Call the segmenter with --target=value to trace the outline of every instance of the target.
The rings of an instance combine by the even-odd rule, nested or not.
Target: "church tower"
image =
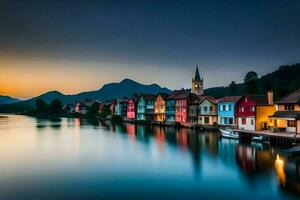
[[[198,65],[196,65],[196,69],[194,78],[192,80],[192,86],[191,93],[193,93],[199,95],[203,95],[203,78],[201,79],[198,68]]]

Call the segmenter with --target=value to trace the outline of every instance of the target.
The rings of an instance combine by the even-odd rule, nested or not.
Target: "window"
[[[287,122],[287,126],[290,127],[296,127],[296,121],[294,120],[288,120]]]
[[[227,124],[227,118],[223,118],[224,124]]]
[[[246,123],[246,118],[242,118],[242,124],[245,125]]]
[[[201,113],[202,109],[201,105],[199,108],[199,113]]]
[[[213,111],[213,107],[211,105],[209,108],[210,111]]]
[[[294,110],[294,105],[285,105],[285,110]]]
[[[255,111],[255,107],[253,105],[251,108],[252,113],[253,112]]]
[[[203,108],[204,113],[205,112],[207,112],[207,107],[205,105]]]
[[[255,124],[254,123],[254,120],[252,118],[251,120],[251,125]]]
[[[204,118],[205,124],[208,124],[209,122],[209,118],[207,117]]]
[[[227,110],[231,111],[232,107],[232,105],[229,105],[228,107],[229,109]]]
[[[229,118],[229,124],[232,125],[233,123],[233,118]]]
[[[223,105],[222,107],[222,111],[225,111],[226,109],[226,105]]]
[[[241,112],[244,112],[244,107],[241,107]]]

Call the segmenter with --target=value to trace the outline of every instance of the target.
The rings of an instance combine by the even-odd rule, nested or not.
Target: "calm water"
[[[55,121],[42,120],[24,116],[2,115],[0,119],[0,199],[110,199],[114,198],[165,199],[208,199],[212,198],[251,199],[296,199],[300,197],[300,158],[288,158],[276,156],[279,150],[268,145],[254,144],[243,144],[235,140],[225,139],[219,139],[217,133],[213,132],[199,133],[184,129],[178,130],[167,128],[136,126],[131,124],[113,125],[99,123],[91,124],[79,119],[63,119]]]

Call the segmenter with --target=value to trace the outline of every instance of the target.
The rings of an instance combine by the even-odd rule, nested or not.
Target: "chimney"
[[[270,89],[267,93],[268,103],[269,105],[273,105],[274,101],[273,103],[273,91],[271,90]]]

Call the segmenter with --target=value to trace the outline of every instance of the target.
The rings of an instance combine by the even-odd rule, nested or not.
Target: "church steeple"
[[[192,88],[191,92],[198,95],[203,95],[203,78],[201,79],[198,67],[198,65],[196,65],[196,69],[194,78],[192,80]]]
[[[201,81],[200,75],[199,72],[198,65],[197,63],[196,68],[194,80],[197,81]]]

